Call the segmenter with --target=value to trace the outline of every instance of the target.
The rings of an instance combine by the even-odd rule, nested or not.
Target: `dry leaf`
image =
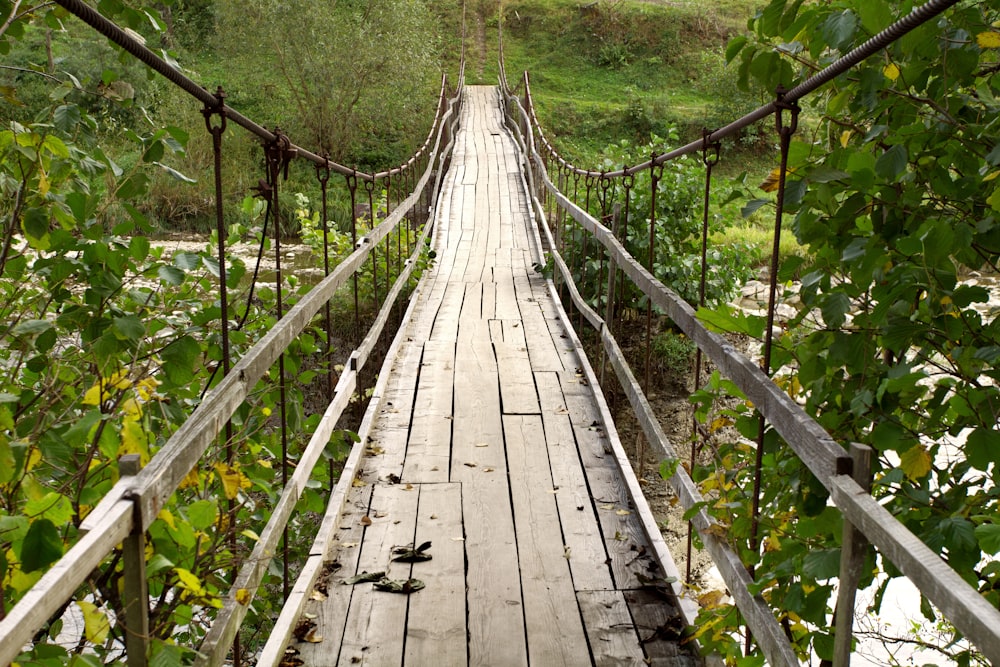
[[[599,505],[599,508],[603,510],[611,510],[615,509],[615,505],[608,503],[610,504],[605,504]]]
[[[494,468],[490,467],[485,467],[484,469],[483,467],[483,472],[487,473],[492,472],[495,470]]]
[[[315,590],[310,594],[310,599],[317,601],[323,601],[327,599],[326,595],[320,591]]]
[[[302,640],[311,643],[319,643],[323,641],[324,637],[316,633],[316,628],[313,628],[303,636]]]
[[[615,512],[619,516],[626,516],[632,513],[631,512],[631,511],[623,509],[620,509]]]
[[[360,521],[361,524],[366,527],[372,525],[372,521],[370,517],[368,516],[363,516]]]
[[[235,596],[236,601],[240,604],[245,606],[249,604],[251,600],[251,596],[250,591],[244,588],[241,588],[236,591]]]
[[[480,448],[488,447],[490,445],[487,443],[477,443],[475,446],[475,447]]]
[[[465,462],[464,465],[472,468],[477,467],[477,464],[473,462]]]

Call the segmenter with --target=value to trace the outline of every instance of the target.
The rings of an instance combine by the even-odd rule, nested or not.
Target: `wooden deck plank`
[[[590,659],[562,538],[541,418],[536,415],[505,415],[503,421],[508,456],[524,611],[530,663],[538,665],[581,665],[589,663]]]
[[[455,347],[454,341],[430,340],[424,344],[418,384],[412,416],[412,425],[410,430],[402,479],[407,483],[448,482],[450,467]]]
[[[432,561],[413,564],[412,576],[426,584],[426,588],[410,596],[404,662],[411,665],[444,665],[461,667],[467,664],[466,622],[464,561],[465,557],[461,489],[460,484],[423,484],[420,489],[415,545],[431,542]]]
[[[549,453],[553,485],[560,516],[564,540],[568,550],[569,562],[575,587],[578,591],[613,589],[614,585],[608,563],[608,554],[600,532],[594,530],[598,523],[596,506],[588,488],[586,478],[582,469],[571,422],[558,378],[555,373],[535,373],[546,440]]]
[[[646,549],[646,539],[629,500],[626,486],[618,472],[607,435],[594,401],[590,387],[581,383],[583,379],[567,372],[559,375],[589,487],[595,503],[603,537],[610,558],[616,589],[638,588],[642,586],[639,575],[648,578],[662,577]]]
[[[625,591],[624,596],[634,619],[641,643],[651,664],[660,665],[664,667],[695,667],[700,664],[683,645],[681,636],[682,626],[681,615],[670,599],[657,591],[643,589]]]
[[[407,611],[407,595],[376,591],[371,583],[355,584],[350,604],[342,647],[337,665],[377,665],[400,664],[402,660]],[[358,566],[358,572],[371,572],[384,571],[391,579],[408,579],[412,568],[408,563],[391,562],[391,547],[412,543],[415,531],[418,487],[407,488],[403,485],[376,485],[373,490],[371,505],[367,516],[371,523],[364,529]]]
[[[527,351],[527,342],[521,320],[502,320],[501,323],[503,334],[503,341],[508,344],[523,348]]]
[[[596,667],[643,666],[648,664],[635,627],[624,595],[621,591],[605,590],[578,592],[579,605]]]
[[[466,473],[470,481],[463,483],[463,512],[465,523],[466,541],[469,665],[527,665],[528,661],[517,549],[507,478],[501,471],[487,472],[480,468]]]
[[[526,348],[516,343],[494,340],[494,344],[500,383],[501,403],[504,414],[539,414],[538,399],[529,357]]]
[[[343,581],[357,574],[361,541],[364,531],[364,526],[359,519],[367,514],[372,494],[372,485],[351,490],[346,512],[342,514],[341,527],[326,559],[325,574],[317,581],[316,590],[307,603],[305,610],[306,615],[295,633],[296,639],[290,647],[306,665],[335,665],[343,641],[348,612],[354,587],[345,585]],[[322,638],[322,642],[306,641],[306,637],[313,639]]]
[[[430,338],[434,340],[438,340],[454,342],[457,337],[458,321],[465,293],[464,285],[460,283],[449,283],[444,293],[440,307],[435,318]]]

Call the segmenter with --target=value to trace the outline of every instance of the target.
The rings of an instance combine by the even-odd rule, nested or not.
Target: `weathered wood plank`
[[[449,475],[452,423],[452,406],[454,378],[455,342],[433,339],[423,344],[424,351],[419,373],[419,378],[407,448],[406,460],[403,468],[402,479],[410,483],[433,482],[446,482]]]
[[[534,371],[565,371],[564,361],[557,348],[555,340],[541,309],[532,296],[529,300],[521,299],[520,308],[523,324],[523,330],[532,367]],[[560,337],[560,341],[567,340]]]
[[[408,596],[376,591],[371,583],[355,584],[346,623],[343,644],[337,664],[342,665],[362,664],[375,665],[401,664],[403,654]],[[383,571],[392,579],[408,579],[411,572],[410,564],[390,562],[392,546],[413,543],[415,531],[418,487],[407,488],[403,485],[375,485],[367,518],[372,523],[365,528],[358,565],[359,571]]]
[[[587,646],[562,538],[541,418],[537,416],[505,415],[503,421],[509,468],[527,636],[530,663],[544,665],[580,665],[589,662]]]
[[[558,377],[553,373],[535,373],[546,442],[549,453],[553,486],[561,520],[562,531],[566,545],[575,588],[579,590],[596,590],[613,589],[614,585],[608,563],[608,554],[599,530],[595,504],[588,489],[586,477],[582,468],[569,415]]]
[[[426,589],[410,596],[406,635],[405,664],[418,665],[445,665],[459,667],[467,664],[464,543],[463,535],[461,484],[426,484],[421,486],[420,492],[415,544],[433,543],[428,552],[433,555],[432,561],[413,564],[412,576],[426,584]]]
[[[528,662],[517,548],[507,479],[501,468],[490,473],[480,469],[467,471],[468,481],[463,483],[463,513],[465,524],[466,540],[469,665],[527,665]]]
[[[450,283],[446,289],[439,309],[435,318],[432,332],[430,337],[432,340],[453,341],[457,338],[458,321],[465,293],[464,286],[460,283]]]
[[[341,527],[333,541],[316,584],[311,590],[304,610],[307,615],[299,620],[299,635],[291,645],[301,660],[308,665],[336,664],[343,640],[347,616],[354,588],[343,582],[357,574],[364,527],[360,519],[366,515],[371,502],[372,486],[351,489],[349,501],[341,517]],[[322,642],[305,641],[306,636],[313,627],[316,631],[311,638],[322,637]]]
[[[616,468],[614,457],[602,417],[593,403],[593,397],[589,387],[580,382],[585,378],[567,374],[560,374],[560,381],[589,486],[597,511],[606,548],[609,554],[616,589],[638,588],[642,585],[637,575],[651,577],[664,576],[654,570],[641,525],[637,522],[625,483]]]
[[[592,591],[581,591],[577,595],[583,620],[596,667],[644,666],[648,665],[623,593],[619,591],[607,590],[594,590]]]
[[[624,596],[635,620],[641,643],[651,664],[660,665],[664,667],[696,667],[703,663],[691,649],[681,645],[681,634],[686,627],[679,612],[661,592],[644,589],[625,591]]]
[[[523,347],[527,353],[527,343],[524,329],[520,320],[502,320],[501,322],[503,333],[503,342],[520,348]]]
[[[500,382],[501,401],[504,414],[537,414],[540,410],[529,357],[526,348],[504,341],[493,341],[496,355]]]
[[[497,266],[494,272],[494,281],[496,284],[496,315],[497,319],[507,319],[516,320],[521,319],[520,310],[518,305],[516,292],[510,267]]]

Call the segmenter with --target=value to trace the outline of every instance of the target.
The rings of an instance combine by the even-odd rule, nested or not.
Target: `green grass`
[[[754,3],[743,0],[658,2],[624,1],[583,5],[575,0],[518,0],[504,3],[504,27],[507,74],[513,84],[525,69],[531,73],[532,90],[540,119],[561,152],[582,166],[595,163],[604,147],[623,138],[645,143],[651,134],[665,136],[671,126],[678,128],[684,141],[700,136],[703,127],[714,127],[756,106],[759,100],[750,94],[733,95],[736,75],[725,67],[722,52],[727,41],[744,29]],[[487,31],[496,30],[496,18],[491,19]]]

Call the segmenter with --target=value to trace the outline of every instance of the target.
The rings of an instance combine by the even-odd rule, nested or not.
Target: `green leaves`
[[[38,519],[31,523],[21,545],[21,551],[20,555],[22,570],[26,573],[44,569],[59,559],[63,554],[63,545],[61,537],[54,523],[47,519]]]
[[[890,181],[895,181],[906,171],[908,162],[908,156],[906,147],[901,144],[893,146],[877,158],[875,165],[875,174]]]

